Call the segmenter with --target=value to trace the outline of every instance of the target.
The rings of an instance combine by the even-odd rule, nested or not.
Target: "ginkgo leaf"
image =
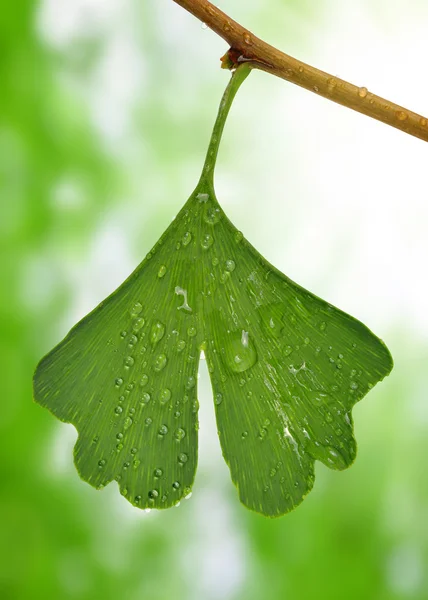
[[[213,184],[213,172],[224,123],[235,94],[250,70],[245,64],[235,71],[223,98],[200,181],[191,197],[145,260],[119,288],[71,330],[67,337],[38,364],[34,380],[35,401],[51,410],[60,420],[73,423],[79,434],[74,453],[76,466],[82,478],[99,488],[116,479],[123,495],[133,504],[142,508],[165,508],[176,504],[192,488],[197,462],[197,377],[200,352],[204,349],[211,377],[221,446],[243,504],[269,517],[284,514],[300,503],[313,486],[315,459],[339,471],[349,466],[355,458],[356,444],[353,435],[351,408],[392,369],[392,359],[385,345],[363,324],[298,286],[270,265],[245,239],[227,218],[216,199]]]

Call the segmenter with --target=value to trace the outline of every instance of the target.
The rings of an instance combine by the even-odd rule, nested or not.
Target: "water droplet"
[[[150,339],[152,344],[155,345],[162,339],[165,333],[165,328],[164,324],[159,321],[155,321],[152,326],[150,334]]]
[[[146,426],[150,426],[152,423],[153,422],[151,418],[149,417],[145,419],[145,422]]]
[[[158,278],[163,278],[165,275],[167,271],[167,269],[165,265],[161,265],[158,271]]]
[[[212,225],[214,225],[218,223],[221,217],[221,214],[220,209],[217,205],[207,204],[204,209],[204,220],[207,224]]]
[[[361,98],[366,98],[366,97],[368,93],[368,89],[365,87],[360,87],[358,90],[358,96]]]
[[[138,317],[133,323],[132,328],[134,332],[138,332],[141,328],[142,329],[145,324],[145,319],[142,317]]]
[[[248,437],[248,432],[246,431],[244,431],[241,436],[242,439],[244,439]]]
[[[422,117],[421,117],[419,122],[422,127],[426,127],[428,124],[428,122],[426,118]]]
[[[226,263],[226,269],[228,272],[232,272],[234,271],[236,266],[234,261],[232,260],[227,260]]]
[[[154,477],[156,478],[160,478],[163,474],[163,472],[161,468],[156,468],[154,471]]]
[[[121,337],[124,338],[126,337],[127,333],[127,331],[123,330],[120,334]]]
[[[220,393],[216,393],[215,396],[215,403],[216,405],[220,405],[222,403],[223,399],[223,395]]]
[[[154,369],[157,373],[158,372],[162,371],[165,367],[167,363],[167,358],[165,354],[161,354],[157,356],[157,357],[154,364]]]
[[[128,368],[132,367],[134,364],[134,358],[131,356],[127,356],[125,360],[125,367]]]
[[[157,489],[153,489],[149,491],[148,495],[151,500],[152,500],[156,499],[159,495],[159,493]]]
[[[177,344],[177,349],[179,352],[183,351],[186,345],[186,342],[183,340],[179,340]]]
[[[175,438],[177,441],[181,441],[186,435],[185,429],[179,428],[175,431]]]
[[[191,389],[196,386],[196,381],[195,377],[191,376],[190,375],[186,383],[186,389],[190,390]]]
[[[99,468],[103,468],[106,464],[106,460],[104,459],[100,459],[102,460],[99,460],[98,464]]]
[[[244,42],[249,45],[252,43],[251,35],[247,32],[245,32],[243,36]]]
[[[408,118],[408,114],[405,112],[401,110],[396,112],[396,116],[399,121],[404,121]]]
[[[289,345],[284,348],[284,356],[288,356],[293,352],[293,348]]]
[[[240,243],[242,241],[243,237],[243,233],[240,231],[236,231],[234,237],[236,243]]]
[[[141,404],[147,405],[150,401],[151,397],[149,393],[148,392],[144,392],[141,397]]]
[[[134,455],[137,453],[138,449],[134,447],[131,449],[131,454]]]
[[[116,387],[119,388],[123,383],[124,382],[122,378],[116,378],[115,383]]]
[[[115,409],[115,413],[118,415],[119,415],[123,412],[123,408],[121,406],[117,406]]]
[[[180,483],[178,481],[174,481],[172,485],[173,489],[178,490],[180,487]]]
[[[160,436],[165,436],[168,432],[168,427],[166,425],[162,425],[159,430],[158,432]]]
[[[313,88],[314,92],[318,93],[319,91],[319,87],[316,85],[314,85]]]
[[[356,381],[351,381],[350,383],[350,387],[353,391],[354,390],[358,389],[358,383],[354,382]]]
[[[168,402],[171,398],[172,394],[170,389],[166,388],[163,390],[162,391],[160,396],[160,400],[161,404],[164,404]]]
[[[142,387],[146,386],[149,380],[149,378],[147,374],[143,374],[141,378],[139,383],[141,387]]]
[[[335,448],[331,446],[323,446],[318,449],[320,455],[320,459],[328,466],[330,466],[339,470],[346,469],[347,465],[346,461],[342,454]]]
[[[324,321],[320,323],[319,327],[320,331],[325,331],[325,330],[327,326],[326,321],[325,323]]]
[[[130,314],[132,318],[137,317],[141,312],[143,308],[142,304],[140,302],[136,302],[133,306],[130,311]]]
[[[202,239],[201,244],[202,248],[206,250],[209,249],[212,245],[214,241],[212,236],[209,234],[205,234]]]
[[[192,235],[190,232],[187,232],[183,235],[182,239],[182,243],[185,247],[190,243],[192,239]]]
[[[178,460],[180,464],[185,464],[188,460],[188,455],[185,453],[180,453],[178,457]]]
[[[130,416],[126,417],[123,425],[124,429],[124,430],[128,429],[132,426],[133,422],[133,420]]]
[[[248,332],[242,331],[241,335],[231,334],[225,346],[225,354],[228,366],[235,372],[244,372],[255,364],[257,360],[257,352],[252,342],[249,337]]]
[[[201,24],[201,28],[203,29],[207,29],[208,27],[208,25],[206,23],[202,22]]]
[[[195,337],[197,333],[197,331],[195,327],[189,327],[187,331],[187,333],[189,337]]]
[[[118,433],[116,436],[117,441],[118,440],[122,440],[123,439],[123,435],[122,433]]]

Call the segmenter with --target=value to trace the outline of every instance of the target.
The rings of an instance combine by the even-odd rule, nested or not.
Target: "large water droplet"
[[[194,376],[189,376],[189,377],[186,383],[186,389],[190,390],[191,389],[196,386],[196,380]]]
[[[125,367],[128,368],[132,367],[133,366],[135,361],[133,357],[131,356],[129,356],[125,358]]]
[[[124,425],[123,424],[124,430],[128,429],[132,426],[133,422],[133,419],[129,416],[125,418]]]
[[[213,237],[209,234],[205,234],[202,239],[201,242],[201,244],[202,248],[206,250],[210,248],[212,245],[214,241]]]
[[[331,446],[322,446],[317,449],[320,459],[325,464],[336,469],[341,470],[345,469],[348,466],[344,457],[337,449]]]
[[[141,397],[141,404],[146,405],[150,402],[151,397],[149,393],[148,392],[144,392]]]
[[[142,317],[137,317],[133,323],[132,328],[134,332],[138,332],[145,324],[145,319]]]
[[[210,204],[207,204],[204,209],[204,220],[207,224],[211,225],[215,225],[220,220],[221,216],[220,208],[218,206]]]
[[[185,429],[179,428],[175,431],[175,438],[177,441],[181,441],[186,435]]]
[[[192,235],[190,232],[186,232],[183,236],[182,238],[182,242],[183,246],[187,246],[191,241],[192,239]]]
[[[188,455],[185,453],[180,453],[178,457],[178,460],[180,464],[185,464],[188,460]]]
[[[227,260],[226,263],[226,271],[231,272],[233,272],[234,271],[236,266],[234,261],[232,260]]]
[[[153,345],[156,345],[163,337],[165,333],[165,328],[164,324],[159,321],[155,321],[152,326],[150,334],[150,339]]]
[[[132,307],[130,311],[130,314],[133,318],[138,316],[141,312],[143,308],[142,304],[140,302],[136,302]]]
[[[160,396],[160,400],[161,404],[166,404],[171,398],[172,394],[170,389],[166,388],[163,390],[162,391]]]
[[[241,334],[230,334],[229,338],[225,346],[225,355],[227,363],[231,370],[238,372],[244,372],[255,364],[257,360],[257,352],[247,332],[243,330]]]
[[[163,278],[165,275],[167,271],[167,269],[165,265],[161,265],[158,271],[158,278]]]
[[[149,380],[149,378],[147,374],[143,374],[141,377],[140,382],[140,386],[142,387],[146,386]]]
[[[163,472],[161,468],[156,468],[154,471],[154,477],[156,478],[160,478],[163,474]]]
[[[216,405],[220,405],[223,401],[223,395],[220,393],[216,393],[215,396],[214,400]]]
[[[167,363],[167,358],[165,354],[159,354],[155,360],[154,367],[154,371],[158,372],[162,371],[165,367]]]
[[[159,430],[158,432],[160,436],[165,436],[168,432],[168,427],[166,425],[162,425]]]

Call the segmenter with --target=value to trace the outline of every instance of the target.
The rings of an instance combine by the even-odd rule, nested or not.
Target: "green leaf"
[[[74,454],[76,466],[82,478],[99,489],[116,479],[124,496],[133,504],[142,508],[168,508],[191,491],[197,463],[197,375],[201,349],[205,352],[212,382],[219,434],[224,456],[244,505],[267,516],[280,516],[299,504],[313,486],[315,459],[338,471],[351,465],[356,453],[351,414],[352,406],[392,369],[392,359],[386,347],[363,324],[298,286],[270,265],[230,222],[216,200],[213,184],[213,172],[224,123],[235,93],[250,71],[246,65],[236,70],[223,98],[200,181],[186,204],[145,260],[117,290],[71,330],[67,337],[38,364],[34,380],[34,395],[37,402],[77,428],[79,435]]]

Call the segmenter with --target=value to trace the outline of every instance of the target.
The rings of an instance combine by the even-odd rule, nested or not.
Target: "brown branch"
[[[216,7],[207,0],[173,0],[203,22],[226,41],[233,51],[230,56],[237,57],[235,62],[249,61],[252,66],[282,78],[328,99],[359,112],[425,141],[428,141],[428,119],[380,97],[370,92],[364,87],[358,87],[304,63],[280,51],[255,36]]]

